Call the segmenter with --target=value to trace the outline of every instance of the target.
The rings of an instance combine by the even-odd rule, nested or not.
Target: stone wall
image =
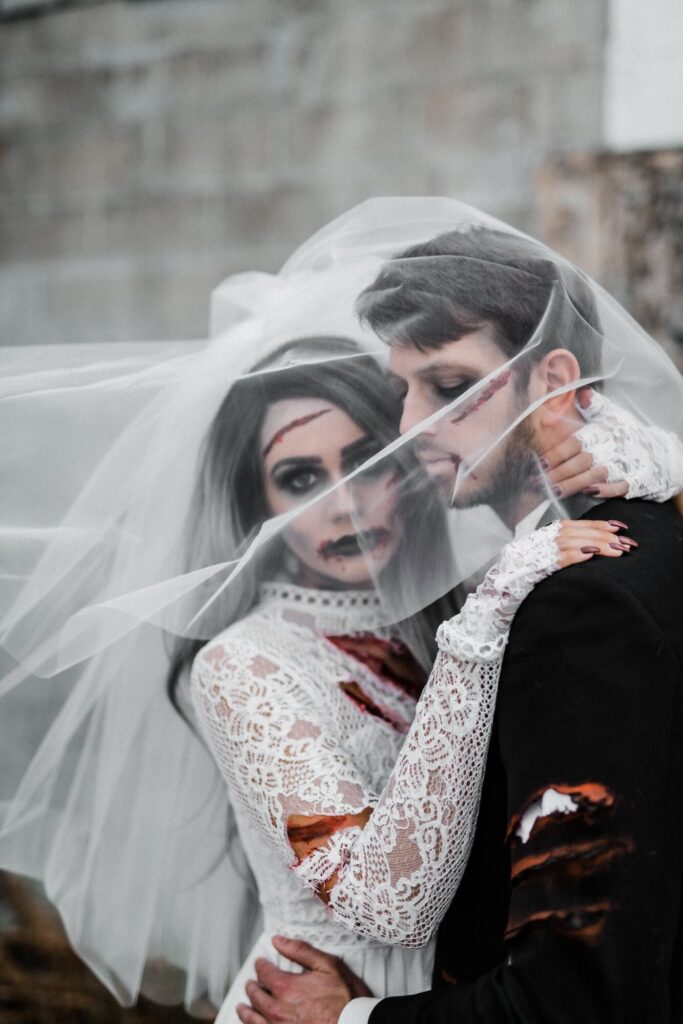
[[[244,268],[275,270],[294,246],[329,219],[371,194],[455,194],[533,232],[536,228],[533,178],[549,159],[599,146],[605,0],[326,0],[162,0],[146,3],[103,2],[4,22],[0,36],[0,234],[0,342],[7,344],[108,339],[200,336],[205,332],[208,292],[225,274]]]
[[[539,211],[542,233],[549,244],[571,259],[593,276],[624,305],[644,328],[662,343],[683,371],[683,149],[649,153],[584,155],[559,160],[545,168],[538,178]]]

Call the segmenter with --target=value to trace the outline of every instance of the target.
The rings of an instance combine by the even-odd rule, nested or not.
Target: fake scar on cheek
[[[500,390],[508,383],[512,370],[506,370],[499,376],[490,381],[477,397],[466,404],[451,421],[453,424],[462,422],[466,417],[480,409],[486,403]]]
[[[281,442],[288,432],[298,427],[303,426],[325,414],[332,410],[328,408],[295,419],[278,430],[265,447],[262,454],[264,460],[276,444]]]

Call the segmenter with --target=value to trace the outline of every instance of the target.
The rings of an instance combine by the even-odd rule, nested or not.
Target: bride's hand
[[[619,532],[629,528],[621,521],[564,520],[536,530],[524,537],[508,543],[475,591],[468,596],[460,612],[440,626],[437,632],[437,644],[441,650],[455,657],[476,661],[489,661],[502,655],[512,621],[520,605],[538,583],[558,570],[589,561],[596,556],[618,558],[637,547],[637,542]]]
[[[615,520],[608,521],[586,520],[565,520],[560,522],[555,542],[558,553],[557,562],[558,569],[590,560],[597,555],[617,559],[638,545],[636,541],[620,533],[621,530],[629,528],[625,524]]]
[[[566,498],[579,492],[599,500],[623,496],[663,501],[683,489],[683,447],[675,435],[640,422],[629,412],[587,386],[577,394],[577,408],[584,420],[584,426],[550,449],[539,454],[539,460],[546,484],[558,498]]]

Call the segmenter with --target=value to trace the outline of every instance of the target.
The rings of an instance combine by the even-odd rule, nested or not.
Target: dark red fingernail
[[[629,537],[620,538],[622,544],[626,545],[630,547],[635,547],[635,548],[639,547],[639,543]]]
[[[616,520],[609,520],[608,523],[613,526],[615,526],[621,529],[629,529],[628,525],[620,521]]]
[[[549,468],[549,464],[547,460],[543,457],[540,457],[538,461],[539,461],[539,464],[543,470],[548,470]]]
[[[585,488],[583,493],[593,496],[600,494],[600,487],[596,485],[592,485],[586,488]]]
[[[610,547],[616,550],[622,551],[623,552],[628,550],[628,548],[626,548],[622,545],[618,543],[610,543]]]
[[[588,554],[592,554],[599,553],[600,549],[598,547],[588,546],[580,549],[582,553]]]
[[[562,493],[562,488],[558,485],[553,485],[552,490],[553,495],[557,497],[561,497]]]

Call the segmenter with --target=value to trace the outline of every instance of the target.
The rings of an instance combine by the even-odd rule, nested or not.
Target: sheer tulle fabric
[[[299,248],[277,275],[243,274],[228,279],[213,293],[210,340],[0,350],[0,417],[3,487],[0,502],[0,580],[3,607],[2,644],[8,659],[0,690],[8,717],[30,691],[51,719],[20,782],[8,776],[0,784],[0,865],[41,878],[61,913],[75,948],[123,1002],[143,991],[163,1001],[182,999],[196,1011],[219,1004],[260,929],[261,910],[235,827],[235,810],[205,740],[177,715],[165,694],[170,652],[179,641],[210,641],[259,605],[260,584],[290,576],[289,537],[306,533],[310,515],[344,500],[374,603],[371,627],[364,618],[352,628],[388,631],[407,644],[427,674],[436,652],[428,629],[414,617],[459,584],[480,578],[511,534],[491,507],[459,501],[488,458],[505,444],[532,407],[512,402],[498,418],[487,414],[523,361],[579,335],[595,356],[578,383],[594,383],[639,425],[655,425],[675,461],[683,428],[683,387],[669,360],[614,301],[553,251],[537,246],[543,274],[478,257],[475,249],[406,258],[405,249],[448,231],[475,242],[481,228],[524,241],[524,236],[470,208],[448,199],[381,199],[363,204],[332,223]],[[278,423],[264,443],[246,448],[245,465],[256,479],[265,449],[307,416],[316,415],[321,438],[332,408],[348,408],[355,374],[379,395],[372,416],[361,426],[373,443],[352,463],[276,516],[241,489],[245,475],[225,479],[223,511],[211,519],[201,485],[207,434],[224,406],[235,422],[233,449],[247,434],[253,409],[304,394],[319,402],[325,380],[324,404]],[[400,405],[385,377],[389,344],[418,342],[428,309],[432,332],[447,331],[455,300],[444,301],[432,282],[458,280],[463,305],[473,280],[510,283],[542,293],[542,311],[519,351],[399,437]],[[463,422],[477,415],[485,426],[460,466],[447,510],[415,458],[413,444],[427,422]],[[538,498],[548,502],[550,519],[567,513],[541,479]],[[231,500],[253,512],[249,523],[227,512]],[[343,557],[321,544],[322,569]],[[596,421],[589,422],[595,449],[604,441]]]
[[[466,256],[437,255],[393,260],[394,253],[428,237],[435,226],[473,237],[481,226],[519,237],[509,228],[453,200],[372,200],[331,224],[298,250],[278,275],[238,274],[216,289],[211,310],[215,336],[209,342],[65,348],[27,353],[3,349],[3,471],[13,487],[4,489],[1,528],[5,608],[3,644],[14,658],[41,675],[52,675],[98,653],[142,623],[152,623],[174,634],[209,639],[230,615],[229,608],[255,559],[278,562],[283,531],[330,493],[317,494],[297,510],[279,517],[262,516],[245,536],[228,535],[216,560],[188,566],[186,540],[201,446],[222,400],[240,383],[277,376],[286,392],[289,378],[326,371],[331,382],[346,360],[387,363],[387,342],[415,340],[420,321],[413,301],[384,330],[381,309],[373,329],[358,322],[358,310],[367,318],[390,296],[407,288],[434,306],[431,319],[448,324],[448,305],[420,288],[418,264],[429,288],[436,267],[436,280],[461,279],[465,297],[470,281],[485,271],[493,281],[515,282],[523,292],[534,274]],[[642,422],[679,436],[683,414],[681,379],[662,350],[602,291],[556,254],[538,246],[552,281],[542,319],[518,353],[433,415],[432,420],[464,420],[488,401],[516,365],[537,351],[579,334],[595,353],[592,370],[572,385],[599,382],[603,393]],[[486,565],[510,536],[494,513],[483,507],[452,509],[446,520],[451,549],[432,561],[437,571],[402,575],[401,585],[369,568],[382,595],[387,625],[407,617]],[[390,465],[399,469],[410,507],[422,501],[424,479],[409,452],[428,420],[390,441],[328,490],[362,486],[367,474]],[[523,405],[492,425],[460,465],[453,498],[530,411]],[[432,550],[432,521],[409,532],[420,557]],[[588,322],[576,301],[577,290],[592,293],[595,307]],[[357,300],[381,270],[384,279],[373,295]]]

